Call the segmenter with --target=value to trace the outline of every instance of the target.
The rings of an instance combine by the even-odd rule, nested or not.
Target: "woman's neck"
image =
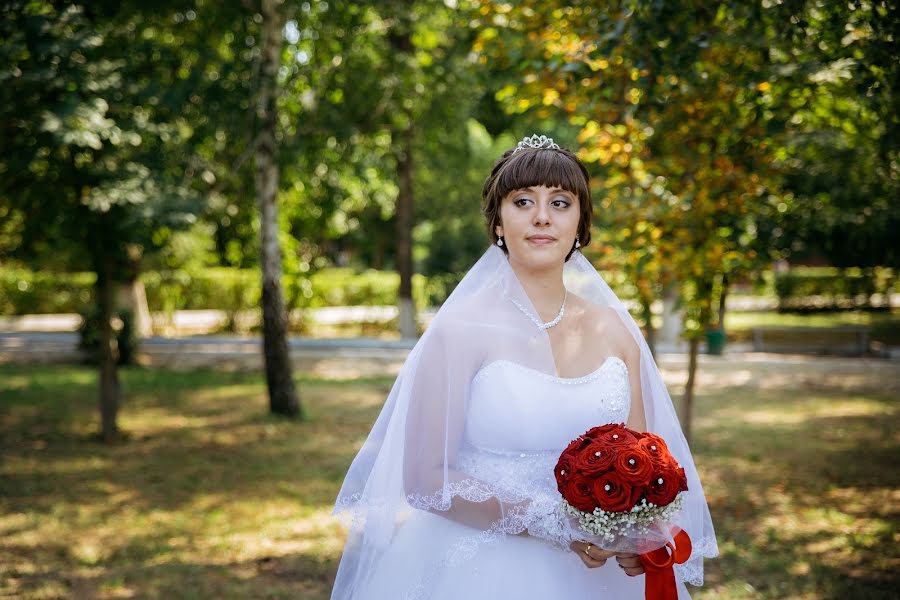
[[[511,267],[542,321],[547,322],[556,317],[565,296],[565,287],[563,281],[563,268],[561,264],[558,268],[537,271],[527,270],[510,262]]]

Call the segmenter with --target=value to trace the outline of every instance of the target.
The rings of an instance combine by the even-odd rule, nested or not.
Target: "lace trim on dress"
[[[530,499],[522,493],[504,492],[475,480],[464,480],[448,486],[447,494],[426,496],[413,494],[407,496],[410,506],[424,510],[449,510],[454,495],[469,501],[482,502],[492,498],[515,505],[488,530],[480,531],[457,541],[455,545],[447,550],[443,558],[436,562],[409,591],[404,597],[410,600],[425,600],[429,574],[436,575],[442,566],[449,566],[472,558],[476,555],[480,545],[495,542],[505,535],[515,535],[527,530],[529,534],[563,551],[568,551],[570,542],[579,538],[579,532],[572,527],[566,515],[559,510],[559,498],[546,494]],[[688,561],[674,566],[676,575],[681,581],[696,586],[704,585],[704,570],[703,559],[718,557],[717,539],[708,535],[699,540],[692,540],[692,554]],[[376,502],[367,501],[365,513],[357,510],[352,511],[352,524],[360,525],[370,518],[377,518],[382,509],[387,517],[386,503],[380,511]],[[342,512],[352,507],[359,508],[359,494],[340,499],[336,507]]]
[[[494,498],[507,508],[501,519],[492,524],[489,530],[474,536],[455,551],[461,556],[469,556],[479,543],[495,541],[498,534],[518,534],[526,531],[565,551],[577,532],[569,525],[569,517],[561,511],[561,498],[552,472],[559,453],[554,452],[538,453],[499,453],[468,447],[458,453],[457,470],[473,477],[447,485],[444,493],[424,497],[416,494],[406,496],[415,508],[448,510],[454,495],[471,502],[484,502]]]

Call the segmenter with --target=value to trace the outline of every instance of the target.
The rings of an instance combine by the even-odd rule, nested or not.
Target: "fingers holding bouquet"
[[[605,550],[589,542],[581,541],[572,541],[570,547],[579,557],[588,568],[596,568],[604,565],[608,559],[616,555],[616,552]]]
[[[620,568],[622,568],[625,573],[631,577],[643,574],[645,571],[644,567],[640,559],[639,555],[632,553],[621,553],[616,555],[616,560]]]

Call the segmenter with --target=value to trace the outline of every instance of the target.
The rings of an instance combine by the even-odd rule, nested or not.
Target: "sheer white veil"
[[[333,512],[345,519],[349,534],[333,590],[332,599],[362,598],[368,582],[398,530],[414,512],[424,510],[462,524],[470,534],[451,540],[435,539],[431,551],[411,573],[409,597],[428,598],[428,582],[450,566],[476,559],[480,547],[530,528],[560,497],[554,482],[542,488],[513,481],[483,480],[467,471],[463,458],[467,450],[466,423],[470,408],[470,385],[479,370],[502,359],[554,376],[557,371],[547,331],[536,327],[531,317],[538,314],[501,249],[492,245],[479,259],[448,298],[406,360],[371,431],[348,470]],[[661,436],[687,474],[689,490],[675,523],[689,534],[693,542],[692,556],[685,564],[676,566],[676,573],[687,583],[703,584],[703,558],[717,556],[718,550],[707,504],[692,456],[661,375],[637,324],[591,263],[577,249],[565,263],[563,277],[568,293],[615,312],[631,334],[640,350],[640,380],[647,429]],[[546,449],[548,454],[558,456],[563,447]],[[571,440],[584,431],[571,431]]]

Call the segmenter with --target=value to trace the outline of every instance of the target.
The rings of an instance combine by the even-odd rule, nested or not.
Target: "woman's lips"
[[[555,242],[556,240],[555,238],[539,236],[532,236],[532,237],[525,238],[533,244],[538,245],[546,245]]]

